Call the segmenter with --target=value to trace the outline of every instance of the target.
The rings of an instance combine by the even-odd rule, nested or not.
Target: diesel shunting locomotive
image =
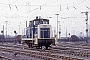
[[[42,46],[45,46],[47,50],[49,46],[50,48],[51,45],[55,45],[56,37],[55,35],[53,38],[52,31],[52,27],[53,26],[49,25],[49,20],[48,19],[44,19],[36,17],[37,18],[29,22],[29,27],[26,28],[26,38],[22,38],[22,41],[20,42],[25,43],[30,47],[42,48]]]

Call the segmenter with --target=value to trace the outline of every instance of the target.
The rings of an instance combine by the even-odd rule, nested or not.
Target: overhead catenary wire
[[[15,6],[27,6],[25,5],[13,5],[9,4],[9,5],[17,7]],[[43,6],[47,6],[44,4],[39,7]],[[37,5],[29,5],[32,6],[39,6]],[[50,6],[55,6],[56,5],[52,5]],[[50,5],[51,4],[48,5],[49,7]],[[68,5],[67,8],[68,10]],[[6,5],[8,5],[7,3]],[[52,0],[50,0],[50,1],[51,1]],[[62,3],[62,5],[63,5],[63,4]],[[75,9],[75,6],[74,7]]]
[[[86,8],[90,9],[90,7],[86,6]]]
[[[69,9],[72,7],[76,10],[79,9],[74,6],[68,6],[67,7],[68,10]],[[81,3],[82,2],[84,1],[79,1],[81,2],[73,5],[77,5]],[[67,9],[65,9],[63,9],[62,7],[62,11],[65,10]]]
[[[9,5],[10,10],[11,10],[11,6]]]
[[[69,10],[68,3],[67,5],[67,9]]]
[[[29,13],[39,9],[42,9],[40,8],[47,5],[46,1],[45,3],[44,3],[38,7],[30,11],[29,12]],[[31,14],[31,16],[35,15],[35,13],[33,14]],[[52,0],[49,0],[48,3],[51,1]],[[37,4],[36,6],[38,6]],[[54,2],[55,2],[55,1],[54,0]],[[31,6],[32,6],[32,5],[31,4]],[[36,11],[36,13],[37,13],[37,12]]]
[[[2,7],[0,11],[4,9],[9,6],[11,10],[11,7],[10,6],[14,3],[18,1],[19,0],[15,0],[15,1],[9,4],[2,3],[6,5],[3,9]]]
[[[67,9],[67,10],[71,10],[72,7],[76,10],[79,9],[79,7],[76,8],[76,6],[79,6],[80,5],[80,3],[85,2],[84,0],[83,1],[78,1],[78,2],[76,1],[76,2],[74,2],[74,5],[73,2],[71,4],[73,4],[73,5],[69,6],[70,4],[69,3],[68,4],[63,4],[67,6],[67,8],[62,8],[62,11],[66,10]],[[58,11],[54,13],[49,15],[54,15],[55,13],[59,13],[60,11]],[[63,15],[63,14],[60,14],[60,15]],[[62,3],[61,5],[63,5]],[[81,6],[80,8],[82,8]],[[69,5],[68,5],[69,4]]]
[[[18,9],[16,5],[15,6],[18,12]]]
[[[37,10],[38,8],[33,9],[32,11],[29,12],[31,12]],[[67,6],[67,9],[68,9],[68,6]],[[45,4],[43,4],[44,6]],[[31,4],[30,6],[32,6]],[[75,8],[75,6],[74,7]],[[51,0],[50,0],[51,1]],[[18,6],[18,5],[17,5]],[[41,7],[41,6],[40,6]],[[41,9],[41,8],[40,9]]]
[[[61,4],[60,6],[60,12],[62,9]]]
[[[77,9],[74,5],[73,8],[77,10]]]

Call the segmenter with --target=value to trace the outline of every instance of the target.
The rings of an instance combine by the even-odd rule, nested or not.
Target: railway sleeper
[[[48,60],[58,60],[56,59],[51,57],[45,56],[34,54],[28,54],[28,56],[41,59]]]
[[[40,55],[49,56],[51,58],[57,58],[66,59],[66,56],[63,56],[53,55],[46,53],[33,52],[30,52],[29,55],[33,57],[37,57],[34,55],[38,55],[42,56]],[[23,51],[19,53],[19,54],[23,55],[21,54],[26,55],[24,54],[28,52],[25,51]],[[1,50],[12,52],[11,49],[6,49],[8,50],[3,49]],[[71,56],[70,59],[72,59]],[[79,60],[81,59],[76,59]],[[15,49],[14,51],[16,51]],[[78,55],[80,55],[79,53]],[[18,51],[18,50],[17,49],[17,51]],[[75,59],[74,58],[74,60],[75,60]]]
[[[0,55],[0,59],[7,60],[14,60],[12,59],[7,57],[1,56]]]

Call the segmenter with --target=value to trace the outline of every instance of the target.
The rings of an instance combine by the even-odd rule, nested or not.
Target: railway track
[[[0,56],[0,60],[13,60],[13,59],[3,56]]]
[[[66,55],[62,52],[64,51],[62,51],[59,49],[53,50],[55,49],[50,50],[46,50],[42,51],[37,50],[33,49],[35,50],[31,49],[25,49],[19,50],[15,48],[16,49],[7,48],[9,47],[11,46],[6,45],[9,46],[6,48],[0,48],[1,52],[2,51],[13,53],[18,52],[18,54],[23,55],[24,55],[36,58],[40,59],[44,60],[42,59],[47,60],[57,60],[61,59],[64,60],[62,59],[67,60],[84,60],[83,58],[71,57],[73,56]],[[66,52],[64,50],[65,54]],[[20,48],[19,45],[18,47]],[[5,46],[4,44],[3,46]],[[14,47],[15,47],[15,46],[14,45]],[[32,50],[34,51],[31,51]],[[60,51],[59,52],[59,50],[60,50]]]
[[[63,55],[55,54],[49,54],[48,52],[44,52],[34,51],[27,51],[23,50],[11,49],[7,48],[7,49],[4,48],[0,48],[1,52],[2,51],[13,53],[16,52],[21,55],[24,55],[36,58],[40,59],[49,60],[55,60],[64,59],[69,60],[67,59],[72,60],[82,60],[84,59],[72,57]]]

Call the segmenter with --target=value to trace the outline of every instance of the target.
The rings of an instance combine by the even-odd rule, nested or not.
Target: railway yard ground
[[[0,43],[0,60],[90,60],[90,43],[80,42],[59,42],[59,43],[48,50],[45,50],[33,48],[28,48],[27,45],[23,44],[17,44],[7,43],[9,44],[4,43]]]

